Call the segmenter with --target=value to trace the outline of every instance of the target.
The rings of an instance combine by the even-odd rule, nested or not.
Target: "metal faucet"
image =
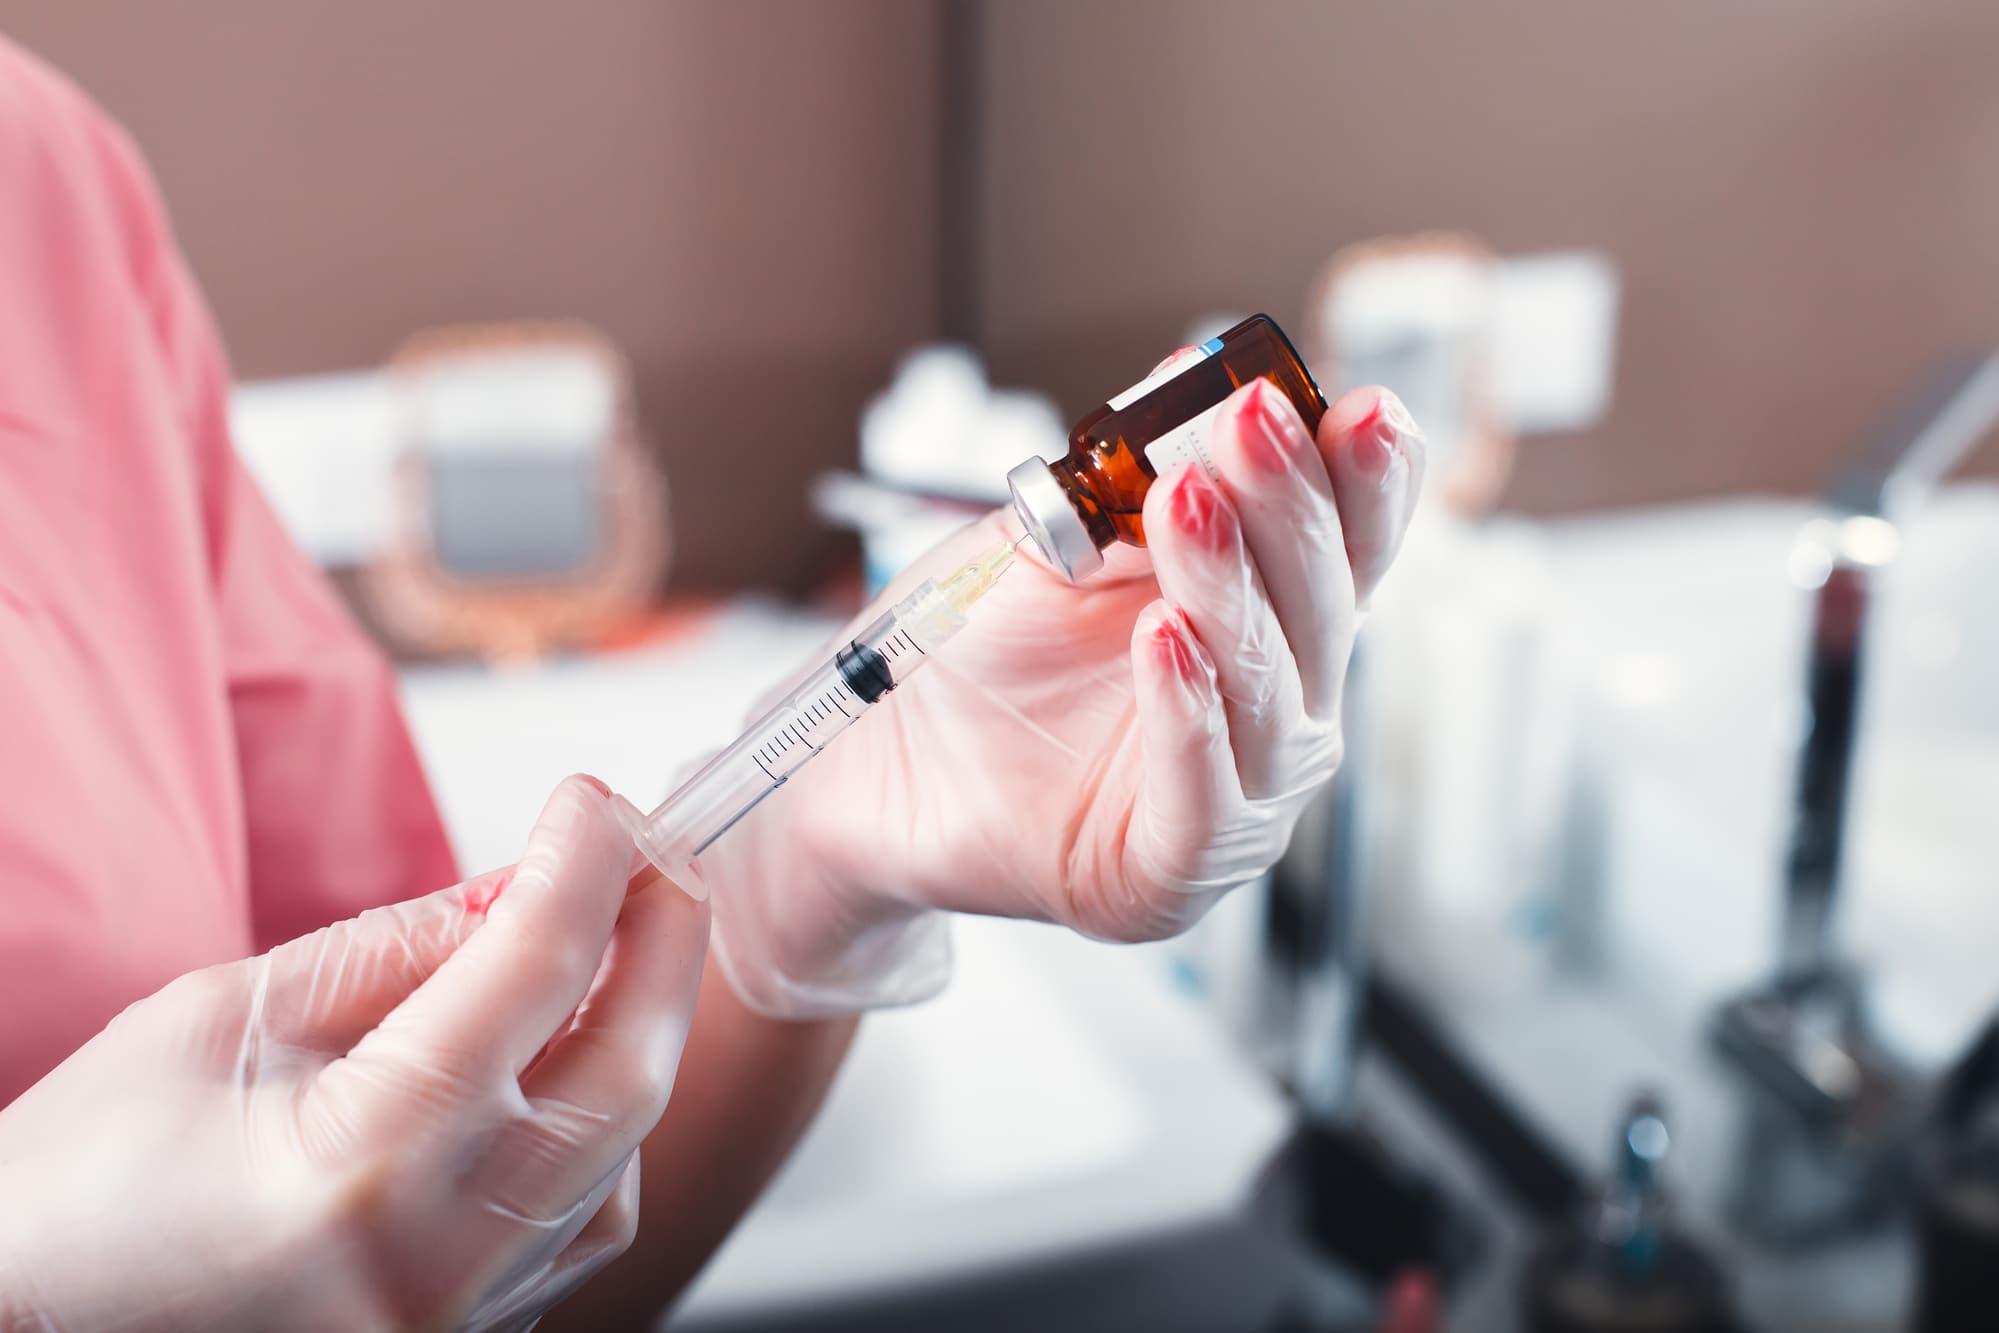
[[[1791,1217],[1761,1184],[1744,1194],[1760,1230],[1800,1237],[1838,1229],[1837,1212],[1851,1220],[1876,1211],[1901,1171],[1896,1164],[1914,1126],[1919,1104],[1915,1077],[1873,1036],[1857,976],[1838,948],[1833,927],[1847,849],[1853,759],[1859,735],[1865,654],[1876,579],[1893,564],[1912,514],[1947,472],[1999,421],[1999,352],[1987,350],[1946,360],[1871,434],[1852,465],[1835,479],[1824,512],[1806,524],[1792,553],[1792,577],[1813,599],[1802,703],[1803,725],[1784,865],[1783,914],[1776,972],[1769,982],[1724,1004],[1716,1028],[1717,1043],[1747,1072],[1753,1084],[1811,1127],[1813,1175],[1843,1174],[1850,1188],[1813,1188],[1811,1202]],[[1767,1104],[1755,1113],[1764,1124],[1745,1178],[1768,1182],[1773,1130]]]
[[[1846,844],[1851,765],[1858,734],[1863,655],[1873,582],[1896,558],[1902,530],[1931,489],[1999,420],[1999,354],[1989,351],[1940,363],[1920,388],[1886,419],[1828,493],[1828,512],[1807,525],[1793,553],[1793,576],[1814,598],[1804,697],[1804,722],[1785,868],[1785,915],[1781,977],[1806,981],[1838,968],[1830,932]]]

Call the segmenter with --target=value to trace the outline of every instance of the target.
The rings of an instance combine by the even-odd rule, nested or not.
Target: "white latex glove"
[[[1413,507],[1423,468],[1422,440],[1401,404],[1383,389],[1358,389],[1332,404],[1314,440],[1282,393],[1258,380],[1231,397],[1214,424],[1220,485],[1195,468],[1160,480],[1149,490],[1144,517],[1149,548],[1111,547],[1104,571],[1077,587],[1028,560],[1012,568],[937,656],[703,855],[697,867],[713,893],[717,956],[746,1004],[776,1016],[804,1017],[924,998],[944,983],[949,960],[939,909],[1055,921],[1103,939],[1145,940],[1182,931],[1224,893],[1266,871],[1284,851],[1298,816],[1340,761],[1339,703],[1357,609],[1394,555]],[[925,577],[938,577],[1017,530],[998,512],[938,546],[856,620],[863,624]]]
[[[0,1115],[0,1329],[522,1329],[629,1244],[637,1221],[637,1146],[663,1113],[692,1015],[707,936],[706,909],[647,871],[629,884],[633,853],[600,788],[574,777],[554,791],[518,865],[420,899],[367,912],[258,957],[186,975],[130,1008]]]

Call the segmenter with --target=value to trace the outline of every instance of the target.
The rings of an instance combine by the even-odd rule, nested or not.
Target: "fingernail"
[[[1152,638],[1159,662],[1186,688],[1188,697],[1200,702],[1212,702],[1215,690],[1213,672],[1200,649],[1191,621],[1183,608],[1175,607],[1154,627]]]
[[[1303,430],[1295,412],[1280,390],[1269,379],[1259,378],[1253,382],[1245,396],[1242,418],[1245,429],[1242,435],[1243,453],[1250,463],[1266,472],[1280,472],[1289,470]]]
[[[1161,620],[1154,630],[1153,641],[1161,663],[1184,683],[1191,683],[1196,679],[1197,665],[1190,644],[1184,639],[1175,619]]]
[[[576,774],[578,778],[598,791],[600,795],[611,797],[611,790],[605,782],[591,775],[585,774]]]
[[[1365,475],[1380,478],[1387,476],[1400,454],[1400,441],[1406,429],[1414,427],[1406,409],[1395,395],[1385,389],[1380,391],[1373,408],[1352,428],[1352,453],[1357,466]]]
[[[469,886],[464,896],[464,912],[469,916],[486,914],[500,895],[511,876],[511,872],[493,875],[484,881]]]
[[[1184,532],[1195,538],[1207,550],[1218,554],[1227,547],[1233,534],[1233,516],[1216,488],[1199,466],[1191,466],[1184,471],[1171,499],[1170,508],[1175,523]]]

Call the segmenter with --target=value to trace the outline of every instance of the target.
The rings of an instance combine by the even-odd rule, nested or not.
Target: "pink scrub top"
[[[454,882],[454,862],[398,707],[393,673],[347,617],[326,582],[290,543],[232,452],[227,417],[229,373],[214,327],[177,251],[155,190],[131,144],[80,92],[46,67],[0,40],[0,1106],[10,1101],[128,1006],[182,972],[251,954],[361,910]]]

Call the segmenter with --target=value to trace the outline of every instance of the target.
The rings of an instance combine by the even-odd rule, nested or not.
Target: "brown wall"
[[[1300,311],[1304,279],[1336,245],[1381,232],[1465,226],[1507,251],[1590,245],[1610,251],[1627,278],[1618,394],[1610,421],[1584,437],[1542,440],[1527,452],[1511,501],[1537,511],[1750,488],[1816,488],[1860,425],[1944,341],[1999,338],[1999,5],[1804,0],[1597,4],[1574,0],[1412,5],[1269,0],[1241,3],[1010,0],[990,5],[989,340],[1000,371],[1053,386],[1075,407],[1144,371],[1197,311],[1264,307],[1284,321]]]
[[[1770,0],[1601,5],[1582,0],[1407,6],[1364,0],[988,0],[984,3],[981,328],[1001,379],[1044,384],[1078,409],[1144,369],[1197,311],[1259,307],[1294,318],[1307,274],[1338,244],[1379,232],[1462,225],[1511,250],[1597,245],[1622,263],[1627,283],[1618,398],[1604,428],[1530,449],[1513,500],[1534,511],[1760,487],[1805,490],[1822,480],[1858,425],[1943,340],[1999,334],[1999,7],[1928,0]],[[832,546],[804,517],[799,480],[852,457],[855,412],[903,347],[936,329],[938,0],[563,0],[183,0],[155,6],[0,0],[0,27],[69,69],[132,127],[155,164],[243,374],[262,375],[373,363],[415,326],[456,319],[572,314],[602,323],[633,352],[646,415],[676,486],[680,586],[805,581]]]
[[[579,316],[605,326],[634,356],[646,423],[667,453],[679,546],[677,585],[806,581],[828,548],[792,479],[851,454],[858,407],[934,320],[934,14],[929,0],[702,4],[625,0],[181,0],[159,5],[79,5],[67,0],[0,0],[0,29],[66,69],[131,127],[161,178],[184,245],[218,312],[240,374],[258,376],[375,364],[411,330],[436,322],[528,316]]]

